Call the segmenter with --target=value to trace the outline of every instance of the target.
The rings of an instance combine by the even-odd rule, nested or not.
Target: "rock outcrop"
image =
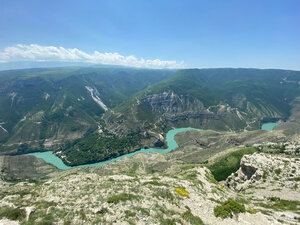
[[[241,159],[240,168],[238,171],[230,175],[227,179],[225,184],[230,188],[237,191],[240,191],[249,187],[250,186],[265,182],[270,182],[277,179],[283,180],[284,186],[292,188],[296,183],[300,176],[300,159],[296,158],[290,158],[279,156],[274,156],[261,153],[256,153],[252,155],[246,155]]]

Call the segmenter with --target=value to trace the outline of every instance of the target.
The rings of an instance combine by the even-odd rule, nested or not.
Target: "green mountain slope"
[[[177,71],[175,74],[137,94],[128,100],[108,111],[102,116],[101,125],[97,133],[92,133],[85,138],[71,145],[67,146],[61,154],[69,164],[80,164],[86,162],[97,161],[117,156],[142,147],[163,146],[165,142],[164,137],[167,131],[173,127],[191,127],[208,129],[240,131],[245,129],[250,130],[259,129],[261,120],[288,118],[290,113],[290,103],[295,97],[300,95],[300,87],[299,82],[300,72],[295,71],[275,70],[243,69],[191,69]],[[122,147],[124,138],[130,143]],[[84,160],[82,155],[90,155]],[[114,146],[113,148],[106,146]]]
[[[48,149],[59,149],[59,146],[82,137],[87,133],[97,129],[100,117],[106,110],[114,107],[123,102],[138,92],[159,81],[171,75],[175,71],[165,70],[155,70],[124,68],[91,68],[68,67],[64,68],[29,69],[23,70],[0,71],[0,133],[1,149],[0,153],[20,153],[28,151]]]

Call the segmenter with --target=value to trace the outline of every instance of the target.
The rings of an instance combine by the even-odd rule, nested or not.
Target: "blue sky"
[[[58,60],[91,60],[96,58],[96,62],[127,64],[127,60],[149,66],[158,64],[162,62],[171,62],[165,65],[180,65],[183,60],[185,67],[242,67],[300,69],[300,0],[209,0],[205,1],[197,0],[168,0],[143,0],[112,0],[102,1],[50,0],[25,0],[0,0],[0,60],[4,61],[29,60],[55,60],[54,50],[57,54],[66,54]],[[44,49],[48,46],[63,47],[62,49]],[[141,58],[151,60],[158,59],[158,61],[140,62]],[[74,53],[73,48],[77,48],[80,52]],[[136,57],[128,59],[132,54]],[[94,50],[101,54],[94,54]],[[16,47],[19,43],[23,46]],[[50,57],[48,51],[52,51]],[[31,44],[35,45],[32,50]]]

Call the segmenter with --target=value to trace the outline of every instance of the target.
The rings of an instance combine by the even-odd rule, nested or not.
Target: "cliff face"
[[[198,98],[187,95],[180,95],[173,91],[166,91],[156,94],[148,94],[129,103],[116,112],[110,113],[104,115],[105,127],[108,131],[116,134],[122,136],[138,131],[146,132],[150,131],[156,133],[164,133],[169,129],[173,127],[191,127],[207,129],[240,131],[245,129],[250,130],[259,128],[261,119],[265,117],[273,117],[278,118],[280,115],[277,110],[267,104],[265,106],[261,104],[257,105],[249,101],[244,97],[239,99],[235,98],[233,103],[229,104],[222,101],[215,105],[205,106],[203,102]]]
[[[294,189],[295,185],[298,186],[300,174],[300,158],[290,158],[279,156],[275,156],[263,154],[258,154],[256,153],[252,155],[245,155],[241,160],[240,165],[240,169],[235,173],[228,177],[226,181],[226,185],[232,189],[238,191],[244,190],[250,186],[262,186],[267,187],[268,185],[274,189],[278,188],[278,190],[285,189],[291,189],[291,193]],[[280,183],[279,181],[273,182],[280,179]]]

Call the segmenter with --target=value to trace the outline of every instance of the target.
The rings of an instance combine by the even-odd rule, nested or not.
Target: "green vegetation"
[[[255,148],[251,147],[246,147],[248,148],[241,149],[223,156],[218,159],[213,163],[212,164],[207,166],[211,171],[214,177],[217,181],[221,181],[224,180],[230,175],[239,169],[240,163],[241,158],[245,155],[248,154],[252,154],[257,151],[256,150]]]
[[[154,197],[165,199],[169,200],[170,201],[174,200],[174,195],[167,189],[157,189],[159,190],[155,190]]]
[[[159,186],[168,186],[168,184],[159,182],[155,180],[154,181],[150,181],[142,183],[145,185],[149,185],[148,184],[150,185]]]
[[[15,142],[27,142],[26,144],[9,147],[1,147],[1,152],[5,152],[9,153],[18,150],[19,154],[35,150],[43,150],[43,144],[46,138],[58,138],[64,140],[64,144],[69,141],[72,142],[86,134],[97,129],[97,124],[104,111],[92,98],[86,88],[88,86],[98,91],[98,95],[108,108],[112,108],[126,101],[132,96],[153,84],[166,78],[171,75],[175,71],[167,70],[156,70],[125,68],[95,68],[67,67],[65,68],[53,68],[14,70],[10,71],[0,71],[0,89],[2,94],[0,96],[0,114],[1,122],[5,122],[4,128],[9,132],[0,132],[0,142],[4,143],[8,141]],[[62,146],[59,143],[59,146],[55,146],[54,151]]]
[[[267,200],[269,200],[269,203],[267,204],[263,203],[259,203],[259,206],[266,208],[275,209],[273,210],[282,211],[288,210],[291,211],[296,211],[300,210],[300,203],[299,201],[295,201],[283,200],[279,198],[275,197],[271,197]]]
[[[123,202],[135,200],[138,200],[140,197],[136,195],[124,193],[120,193],[122,194],[114,195],[112,196],[107,199],[108,204],[109,203],[118,204],[119,202]]]
[[[26,218],[26,211],[24,209],[8,207],[9,206],[5,206],[0,208],[0,219],[4,217],[5,218],[12,220],[16,220],[21,221]]]
[[[218,183],[215,179],[213,175],[212,177],[212,174],[206,171],[205,176],[211,183],[218,184]]]
[[[227,201],[223,202],[222,202],[220,206],[216,206],[214,209],[214,215],[217,217],[225,218],[229,217],[232,218],[233,216],[233,214],[243,213],[246,212],[245,206],[232,199],[228,199]]]
[[[281,175],[279,174],[283,171],[279,168],[277,169],[274,170],[274,171],[276,175]]]
[[[176,220],[174,219],[163,219],[163,217],[160,221],[160,224],[163,225],[176,225]]]
[[[174,71],[168,70],[155,70],[124,68],[90,68],[71,67],[65,68],[32,69],[0,72],[0,89],[3,93],[0,97],[0,119],[4,122],[3,127],[9,132],[0,132],[1,153],[15,153],[20,154],[31,151],[44,150],[45,139],[60,139],[62,143],[56,142],[52,149],[56,151],[63,150],[67,160],[63,161],[69,165],[76,165],[101,161],[125,154],[141,147],[142,139],[148,139],[151,135],[146,131],[153,130],[153,122],[162,117],[166,119],[156,125],[155,131],[165,133],[168,128],[173,127],[193,126],[221,130],[243,130],[248,122],[259,116],[258,120],[271,117],[275,114],[285,119],[290,115],[291,101],[300,94],[300,88],[297,82],[300,73],[296,71],[248,69],[190,69]],[[236,112],[220,115],[211,109],[213,119],[206,118],[198,111],[202,106],[209,107],[227,103],[232,109],[237,108],[243,115],[243,119],[239,118]],[[97,94],[110,110],[106,112],[94,101],[85,87],[92,87]],[[153,95],[168,92],[177,95],[169,102],[171,94],[165,99],[158,98],[155,104],[151,103]],[[110,127],[118,128],[115,135],[105,132]],[[166,111],[163,107],[169,107],[170,119],[164,116]],[[251,129],[259,129],[259,121],[251,125]],[[103,132],[103,136],[95,132],[99,124]],[[223,180],[226,175],[220,175],[216,180]],[[13,142],[26,144],[6,145]],[[226,168],[225,173],[229,173],[232,169]],[[250,111],[247,105],[251,105]],[[139,135],[145,132],[145,136]],[[158,146],[164,145],[158,142]]]
[[[194,225],[204,225],[204,224],[201,218],[198,217],[193,215],[190,210],[188,210],[181,215],[183,219],[189,223],[189,224]]]
[[[92,163],[100,161],[103,161],[108,159],[117,157],[124,154],[128,153],[134,150],[143,147],[139,144],[141,137],[139,134],[135,133],[128,135],[125,137],[120,138],[114,135],[103,137],[97,133],[93,133],[88,135],[84,138],[74,143],[73,145],[67,146],[63,152],[67,156],[67,160],[63,159],[65,164],[72,166],[83,164]]]
[[[132,217],[136,215],[136,213],[128,210],[125,210],[125,217],[127,218]]]

